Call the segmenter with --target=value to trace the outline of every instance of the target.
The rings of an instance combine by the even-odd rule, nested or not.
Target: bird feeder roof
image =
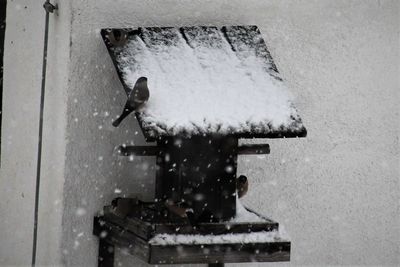
[[[102,29],[102,36],[113,60],[122,83],[128,94],[139,77],[147,77],[150,99],[135,113],[146,138],[151,139],[170,136],[214,135],[231,135],[239,137],[263,137],[267,138],[282,137],[301,137],[306,135],[306,131],[262,37],[256,26],[246,26],[208,27],[197,26],[177,28],[172,27],[162,28],[114,29]],[[110,33],[118,32],[119,40],[110,40]]]

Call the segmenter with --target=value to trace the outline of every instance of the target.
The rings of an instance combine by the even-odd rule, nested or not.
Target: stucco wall
[[[398,139],[398,85],[397,74],[399,64],[398,49],[398,4],[388,1],[340,2],[316,1],[312,2],[222,1],[89,1],[73,1],[70,100],[77,98],[79,103],[70,102],[68,134],[70,142],[67,148],[67,167],[64,224],[65,246],[71,254],[65,258],[68,264],[95,264],[96,239],[82,241],[80,249],[73,251],[75,236],[74,227],[90,236],[91,216],[114,196],[114,185],[124,186],[124,193],[141,192],[140,185],[144,183],[151,193],[151,175],[145,175],[131,163],[123,162],[120,167],[112,148],[128,139],[139,145],[143,141],[141,135],[134,137],[133,132],[138,129],[132,115],[119,130],[110,126],[111,117],[118,114],[125,100],[122,89],[98,32],[103,27],[132,27],[143,26],[255,24],[259,25],[278,67],[292,89],[309,134],[305,140],[271,140],[272,153],[265,158],[243,157],[239,163],[239,172],[249,174],[251,186],[249,196],[244,200],[248,205],[282,222],[293,239],[292,264],[395,264],[398,260],[399,230],[398,207],[399,148]],[[74,215],[75,209],[86,201],[87,214],[79,218]],[[111,116],[104,117],[106,110]],[[92,116],[96,109],[99,115]],[[85,161],[89,168],[82,167]],[[129,165],[131,172],[125,170]]]
[[[44,19],[41,5],[37,6],[27,1],[7,1],[7,13],[4,62],[3,109],[1,140],[0,194],[0,266],[11,264],[21,265],[30,264],[32,255],[32,244],[34,213],[38,135],[40,93],[44,28]],[[17,254],[16,250],[22,252]]]
[[[120,113],[125,100],[124,92],[99,34],[101,28],[112,27],[255,24],[259,26],[276,63],[296,99],[296,103],[309,133],[307,139],[263,140],[271,145],[271,154],[265,157],[248,156],[239,158],[239,173],[247,174],[250,179],[250,190],[244,201],[250,207],[281,222],[292,237],[292,265],[399,265],[399,257],[399,108],[399,3],[395,1],[191,1],[166,0],[139,1],[75,0],[61,12],[59,24],[53,21],[50,44],[60,49],[50,53],[49,69],[59,69],[57,79],[52,82],[56,91],[52,93],[54,104],[49,106],[47,139],[53,139],[51,128],[66,127],[56,133],[57,142],[49,141],[46,151],[53,151],[48,147],[56,142],[59,146],[54,154],[47,153],[57,167],[55,171],[44,172],[43,192],[47,192],[41,200],[42,225],[39,258],[42,263],[75,266],[96,266],[97,240],[92,234],[92,216],[116,196],[129,195],[150,199],[153,195],[154,163],[151,159],[136,158],[131,162],[116,155],[115,147],[122,143],[144,144],[143,139],[133,115],[116,129],[111,126],[111,119]],[[31,200],[36,146],[32,145],[25,158],[33,165],[22,166],[12,162],[23,153],[7,155],[9,163],[3,163],[0,189],[3,197],[3,184],[12,182],[13,170],[26,173],[15,175],[27,180],[15,181],[19,188],[27,185]],[[5,100],[16,101],[12,80],[22,90],[28,81],[15,80],[16,75],[11,69],[22,69],[22,63],[13,63],[12,58],[20,49],[6,51],[6,77]],[[21,223],[8,206],[0,204],[0,214],[5,214],[8,222],[0,224],[0,237],[10,239],[7,229],[16,229],[15,223]],[[0,259],[9,264],[22,264],[15,254],[5,255],[21,244],[18,238],[2,252],[3,240],[0,246]],[[5,113],[11,106],[5,109],[2,140],[9,135],[17,137],[17,130],[12,130],[12,116]],[[117,250],[117,262],[124,266],[147,266]],[[248,264],[233,264],[228,266],[284,266],[288,264],[252,263]],[[29,213],[32,203],[19,200],[18,204]],[[14,201],[16,189],[4,194],[6,201]],[[45,204],[55,202],[62,207],[56,211]],[[49,224],[56,227],[47,238],[45,229]],[[34,81],[41,72],[29,73]],[[52,248],[53,257],[49,258],[46,248]],[[123,189],[121,194],[115,194],[115,188]],[[28,56],[37,57],[36,52],[32,51]],[[4,155],[5,147],[4,140],[1,148]],[[27,214],[22,220],[31,219]],[[12,39],[9,33],[6,42]]]
[[[71,26],[71,10],[69,1],[59,1],[57,4],[59,9],[54,14],[50,14],[49,29],[49,39],[48,43],[46,85],[44,108],[43,137],[41,173],[39,195],[36,263],[38,266],[51,265],[61,262],[62,254],[60,253],[63,242],[62,237],[62,215],[64,210],[63,199],[63,195],[65,180],[65,176],[66,146],[68,142],[66,130],[67,116],[66,117],[69,89],[70,48]],[[42,19],[44,16],[44,9],[39,5],[42,9]]]
[[[4,65],[3,112],[1,145],[0,194],[0,266],[30,266],[32,262],[33,236],[37,171],[39,123],[43,54],[45,22],[45,12],[42,1],[15,0],[7,2],[7,11]],[[48,55],[48,63],[45,92],[43,122],[43,130],[39,195],[36,262],[37,265],[53,265],[61,262],[61,230],[62,224],[64,171],[66,140],[65,134],[68,86],[71,16],[70,4],[66,1],[58,3],[60,10],[50,16]]]

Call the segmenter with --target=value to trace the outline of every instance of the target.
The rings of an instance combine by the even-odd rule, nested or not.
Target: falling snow
[[[123,191],[122,190],[118,188],[117,187],[114,191],[114,193],[119,194]]]
[[[85,209],[81,207],[80,207],[76,209],[76,215],[79,216],[83,216],[87,213],[86,209]]]

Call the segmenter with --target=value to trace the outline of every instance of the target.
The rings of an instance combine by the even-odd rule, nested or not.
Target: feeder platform
[[[103,214],[94,218],[94,234],[100,237],[99,254],[99,266],[104,267],[113,266],[114,252],[114,246],[127,249],[131,254],[150,264],[186,264],[207,263],[211,266],[223,266],[223,263],[244,262],[266,262],[289,261],[291,244],[288,238],[279,228],[278,223],[255,213],[260,219],[255,222],[237,222],[233,220],[225,222],[203,223],[193,226],[183,219],[180,221],[174,218],[163,209],[161,204],[157,203],[143,202],[136,199],[120,199],[113,200],[113,205],[104,207]]]

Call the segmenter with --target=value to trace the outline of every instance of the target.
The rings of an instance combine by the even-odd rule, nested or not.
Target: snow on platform
[[[147,135],[155,137],[162,136],[211,134],[270,134],[282,132],[300,133],[306,131],[293,105],[289,94],[282,81],[257,27],[253,26],[217,27],[153,28],[143,28],[129,32],[127,43],[121,47],[111,48],[120,74],[125,87],[131,89],[139,77],[147,76],[150,93],[150,99],[137,113],[138,118]]]
[[[176,245],[217,244],[228,244],[239,243],[243,244],[254,243],[287,242],[290,242],[288,234],[281,225],[278,230],[270,231],[264,231],[244,233],[234,233],[215,235],[210,234],[206,235],[202,234],[159,234],[150,239],[149,243],[153,245],[159,245],[163,246],[168,245]],[[265,219],[246,209],[238,198],[236,198],[236,216],[226,224],[245,223],[266,223]]]
[[[176,235],[172,234],[160,234],[156,236],[149,240],[149,243],[153,245],[177,245],[206,244],[223,244],[240,243],[244,244],[249,243],[258,243],[281,242],[288,242],[289,240],[283,237],[283,235],[278,231],[272,231],[270,232],[260,232],[240,233],[234,234],[212,235],[184,235],[180,234]]]
[[[267,221],[265,219],[250,211],[245,208],[237,196],[236,197],[236,216],[229,221],[229,223],[262,223]]]

